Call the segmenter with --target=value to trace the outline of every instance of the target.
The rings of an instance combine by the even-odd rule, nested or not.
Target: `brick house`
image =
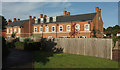
[[[54,37],[52,38],[65,37],[69,37],[82,38],[80,37],[88,38],[92,38],[93,36],[94,35],[99,38],[102,38],[103,36],[103,23],[101,15],[101,9],[98,8],[100,7],[96,7],[95,10],[97,12],[85,14],[71,15],[70,16],[70,12],[64,11],[64,15],[62,16],[47,17],[46,15],[40,14],[40,18],[34,18],[36,17],[32,18],[30,15],[28,20],[20,20],[22,21],[18,20],[16,21],[15,17],[13,22],[9,21],[8,21],[9,23],[7,27],[7,37],[10,37],[12,33],[12,32],[16,32],[16,37],[23,37],[36,36],[40,36],[44,38],[49,38]]]

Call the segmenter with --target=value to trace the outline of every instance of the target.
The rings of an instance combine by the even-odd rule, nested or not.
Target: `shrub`
[[[31,41],[31,39],[29,38],[25,38],[24,41],[25,42]]]
[[[17,49],[24,50],[24,42],[15,42],[15,48]]]

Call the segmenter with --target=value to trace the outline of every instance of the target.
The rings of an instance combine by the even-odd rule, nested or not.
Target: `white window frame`
[[[9,33],[9,29],[7,29],[7,33]]]
[[[53,22],[56,22],[56,16],[53,17]]]
[[[15,27],[14,29],[14,33],[17,33],[17,29]]]
[[[12,27],[10,30],[11,35],[13,31],[12,32]]]
[[[34,32],[38,32],[37,31],[37,27],[34,27]],[[36,31],[35,30],[36,28]]]
[[[47,23],[51,22],[50,21],[50,17],[47,17],[46,20]]]
[[[39,23],[38,22],[38,19],[35,19],[35,24]]]
[[[75,26],[75,30],[76,29],[80,30],[80,24],[76,24]],[[79,28],[76,28],[76,26],[79,26]]]
[[[45,32],[49,32],[49,26],[46,26],[45,28]],[[48,31],[47,29],[48,27]]]
[[[18,33],[21,33],[21,28],[18,28]]]
[[[84,32],[85,31],[89,31],[89,24],[84,24]],[[88,29],[85,28],[86,26],[87,25],[88,25]]]
[[[41,23],[44,23],[44,18],[42,18],[40,19]]]
[[[55,27],[56,26],[52,26],[52,32],[54,32],[55,32]],[[53,27],[54,27],[54,31],[53,31]]]
[[[59,32],[63,32],[63,26],[61,24],[59,27]],[[60,27],[62,27],[62,31],[60,31]]]
[[[69,32],[71,31],[71,25],[68,25],[66,27],[66,31]],[[68,30],[68,26],[70,27],[70,30]]]
[[[43,28],[44,27],[40,26],[40,30],[38,31],[42,32],[43,32]],[[42,31],[41,30],[42,27]]]

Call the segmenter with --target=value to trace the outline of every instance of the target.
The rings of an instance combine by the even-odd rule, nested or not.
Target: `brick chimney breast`
[[[11,19],[8,20],[8,25],[11,24],[12,20],[11,22]]]
[[[32,19],[32,16],[29,16],[29,19]]]

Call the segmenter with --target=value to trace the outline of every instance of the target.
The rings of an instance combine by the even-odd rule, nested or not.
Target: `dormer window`
[[[38,19],[35,19],[35,24],[39,23],[38,22]]]
[[[56,16],[53,17],[53,22],[56,22]]]
[[[50,17],[45,18],[47,19],[46,22],[49,23],[50,21]]]
[[[41,18],[41,23],[44,23],[44,18]]]

